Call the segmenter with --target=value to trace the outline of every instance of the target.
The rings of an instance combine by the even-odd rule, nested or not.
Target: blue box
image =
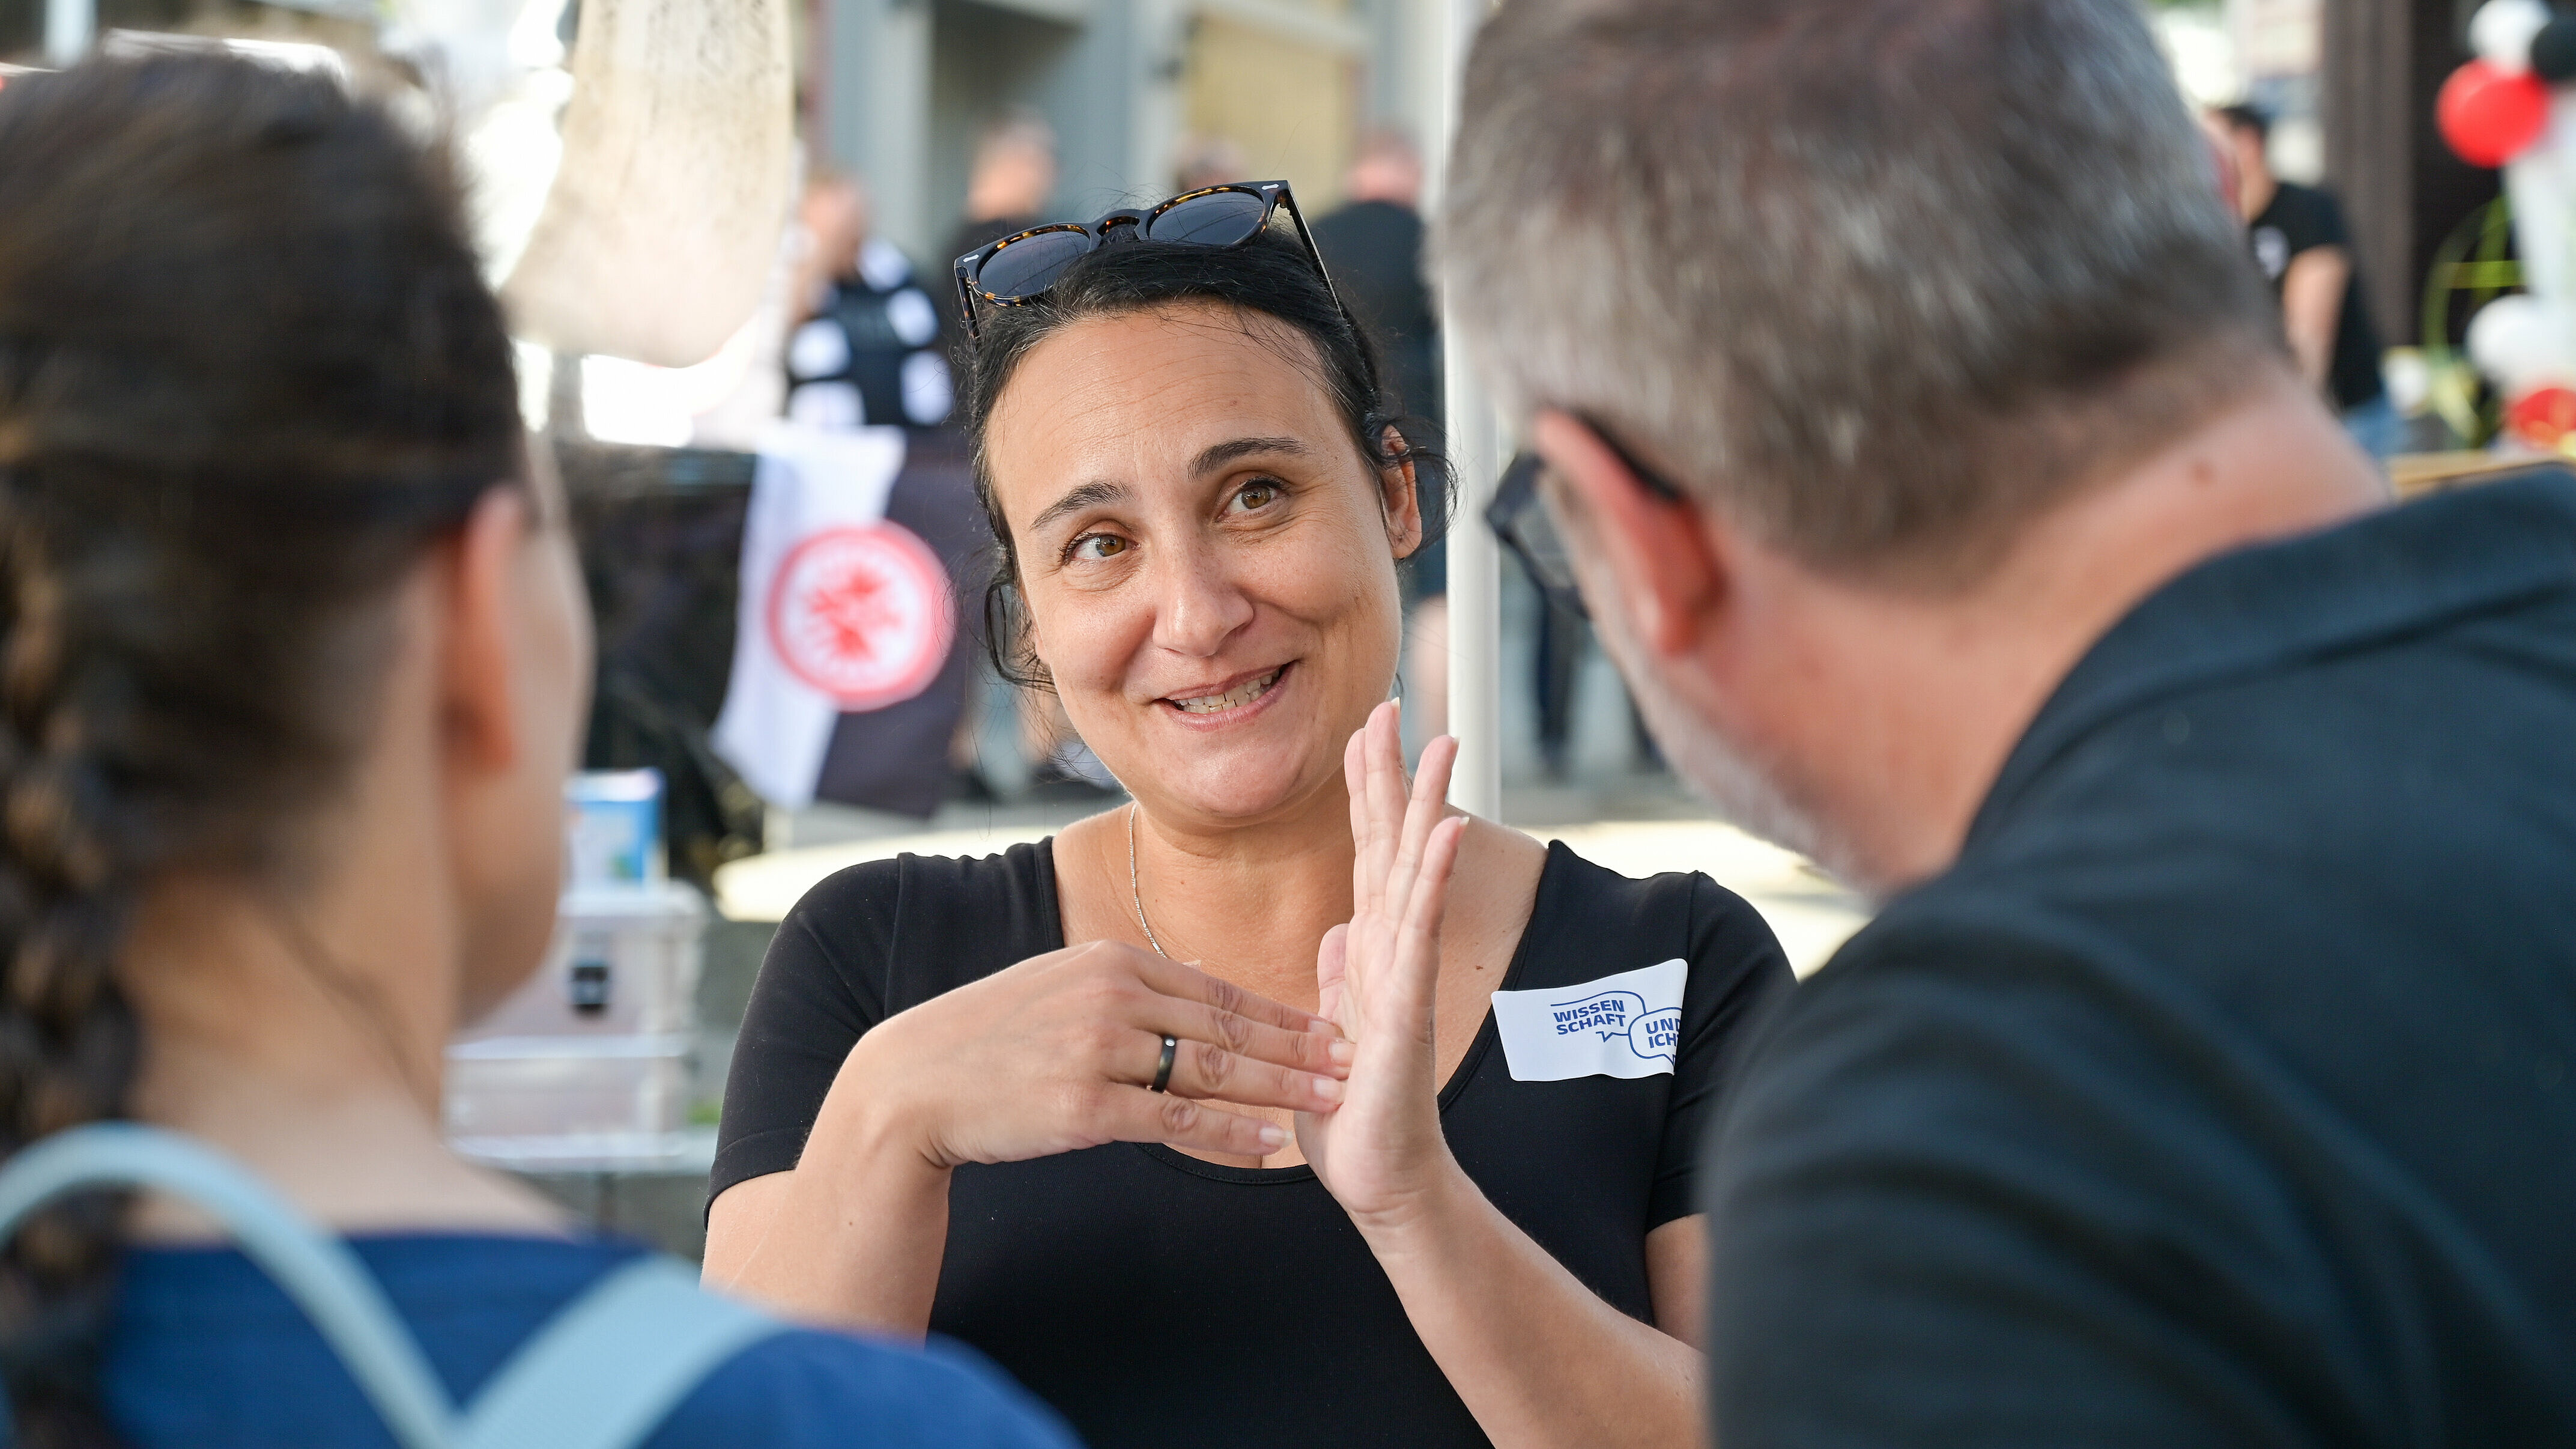
[[[664,781],[657,768],[625,771],[576,773],[566,781],[567,837],[566,889],[572,891],[649,886],[667,879],[662,820]]]

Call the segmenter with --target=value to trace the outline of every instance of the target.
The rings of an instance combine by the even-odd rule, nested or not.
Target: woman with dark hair
[[[447,162],[329,81],[225,59],[160,57],[14,79],[0,98],[0,908],[0,1150],[11,1156],[71,1127],[128,1117],[212,1143],[351,1243],[451,1394],[470,1397],[542,1325],[640,1250],[582,1236],[534,1192],[450,1156],[438,1126],[442,1048],[456,1023],[504,997],[542,958],[560,882],[563,784],[585,709],[590,631],[559,494],[525,449],[504,319],[479,274]],[[89,1193],[31,1220],[0,1257],[0,1364],[19,1445],[334,1446],[391,1443],[361,1390],[283,1291],[190,1212],[158,1196]],[[1041,1412],[976,1368],[823,1333],[779,1331],[713,1371],[646,1442],[652,1445],[1061,1445]]]
[[[975,344],[966,417],[1000,560],[991,609],[1010,667],[1055,689],[1082,737],[1135,798],[1044,843],[981,860],[907,858],[852,868],[818,885],[785,920],[762,970],[733,1065],[710,1209],[709,1276],[804,1316],[961,1339],[999,1360],[1100,1445],[1693,1445],[1701,1227],[1688,1198],[1699,1136],[1742,1026],[1790,973],[1759,915],[1701,875],[1629,880],[1480,819],[1437,821],[1451,744],[1436,741],[1408,791],[1392,704],[1400,625],[1396,563],[1422,544],[1422,496],[1435,471],[1383,409],[1375,365],[1277,184],[1236,187],[1002,241],[960,260],[961,299]]]

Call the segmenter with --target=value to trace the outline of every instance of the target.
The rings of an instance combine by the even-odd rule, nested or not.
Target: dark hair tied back
[[[19,79],[0,94],[0,622],[0,1153],[85,1122],[122,1115],[142,1044],[117,976],[132,912],[155,877],[183,868],[271,881],[299,870],[300,827],[342,782],[373,721],[394,584],[433,539],[523,470],[512,357],[499,308],[481,278],[447,161],[329,81],[229,59],[166,56]],[[122,1202],[101,1194],[42,1215],[0,1255],[0,1367],[23,1446],[112,1444],[96,1388]]]
[[[1448,475],[1439,453],[1421,443],[1426,428],[1390,409],[1374,342],[1339,304],[1301,246],[1275,229],[1245,245],[1227,248],[1120,240],[1084,255],[1037,301],[979,311],[980,336],[961,368],[967,379],[964,422],[972,448],[977,491],[993,535],[995,556],[984,604],[984,637],[989,656],[1001,678],[1032,688],[1052,687],[1042,664],[1025,645],[1017,548],[996,498],[987,456],[986,433],[994,407],[1020,363],[1044,338],[1077,321],[1183,303],[1212,302],[1281,322],[1312,344],[1312,356],[1295,359],[1301,367],[1320,367],[1317,384],[1326,389],[1358,452],[1374,470],[1403,463],[1414,466],[1427,542],[1448,514]]]

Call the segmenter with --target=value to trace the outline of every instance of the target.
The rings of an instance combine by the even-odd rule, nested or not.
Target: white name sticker
[[[1565,987],[1492,993],[1492,1007],[1512,1077],[1522,1081],[1553,1081],[1600,1075],[1626,1079],[1675,1071],[1682,1001],[1688,975],[1687,961],[1674,960]]]

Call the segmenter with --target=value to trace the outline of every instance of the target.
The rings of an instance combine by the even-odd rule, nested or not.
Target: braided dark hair
[[[1319,384],[1327,390],[1360,456],[1373,470],[1408,463],[1415,468],[1426,545],[1447,516],[1448,475],[1439,452],[1423,443],[1427,430],[1419,420],[1396,415],[1383,388],[1377,347],[1367,331],[1340,306],[1301,246],[1275,229],[1247,244],[1228,248],[1123,240],[1084,255],[1042,298],[1015,306],[986,308],[978,314],[979,337],[965,360],[966,389],[963,421],[972,451],[975,486],[993,537],[993,560],[984,602],[984,640],[988,656],[1001,678],[1033,689],[1053,686],[1041,662],[1025,644],[1016,546],[993,489],[985,442],[990,415],[1019,364],[1044,338],[1077,321],[1193,301],[1214,302],[1283,323],[1312,343],[1314,357],[1297,359],[1300,366],[1320,364]]]
[[[160,56],[14,80],[0,97],[0,647],[0,1153],[73,1125],[122,1115],[142,1043],[116,972],[137,897],[162,873],[181,868],[269,881],[298,870],[296,827],[340,785],[372,722],[395,581],[489,489],[522,477],[525,463],[507,333],[469,244],[458,190],[446,158],[328,80],[220,58]],[[23,1445],[113,1444],[95,1389],[110,1307],[122,1200],[95,1194],[36,1218],[0,1258],[0,1368]]]

